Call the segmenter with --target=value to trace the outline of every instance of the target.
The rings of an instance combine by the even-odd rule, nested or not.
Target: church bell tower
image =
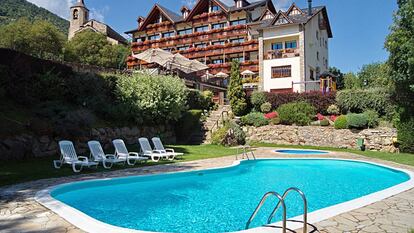
[[[70,19],[69,36],[68,34],[69,40],[73,38],[75,34],[75,32],[79,30],[89,19],[89,11],[86,7],[84,1],[85,0],[77,0],[77,3],[70,8]]]

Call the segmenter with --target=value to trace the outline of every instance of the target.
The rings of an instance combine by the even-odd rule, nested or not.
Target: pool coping
[[[410,179],[404,182],[388,188],[345,202],[324,208],[308,213],[308,223],[313,224],[350,211],[366,206],[385,199],[408,190],[414,188],[414,172],[404,169],[382,164],[380,163],[355,159],[328,158],[318,157],[299,158],[261,158],[256,160],[324,160],[351,161],[374,165],[406,173]],[[87,232],[106,232],[111,233],[124,232],[147,233],[156,233],[151,231],[146,231],[124,228],[108,224],[98,220],[74,208],[59,201],[51,196],[51,192],[55,189],[59,187],[74,183],[83,182],[89,182],[87,181],[75,181],[48,187],[36,193],[34,199],[43,206],[49,209],[65,220],[77,227]],[[198,171],[216,170],[234,167],[240,165],[244,160],[238,160],[229,165],[203,169]],[[275,232],[274,228],[259,227],[237,232],[244,232],[242,233],[253,232]],[[289,228],[294,230],[302,228],[302,224],[287,224]],[[175,172],[166,172],[162,174],[190,173],[195,171],[177,171]],[[118,179],[123,177],[95,179],[89,181],[97,181]],[[151,175],[136,175],[135,177],[155,176],[160,174],[150,174]],[[288,219],[293,220],[302,220],[302,216],[298,216]],[[282,222],[277,222],[268,225],[275,226],[280,226]]]

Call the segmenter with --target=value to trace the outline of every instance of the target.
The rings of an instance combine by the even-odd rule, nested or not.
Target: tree
[[[247,110],[246,95],[243,89],[242,79],[240,75],[240,71],[239,69],[240,65],[238,61],[235,59],[232,63],[231,70],[230,81],[228,89],[228,95],[230,102],[231,107],[233,112],[236,116],[240,116],[244,114]]]
[[[379,87],[381,88],[386,87],[391,88],[392,86],[392,82],[390,78],[389,77],[389,67],[387,63],[381,63],[377,62],[379,63],[373,63],[365,65],[362,68],[358,74],[358,78],[364,83],[364,88],[372,88]]]
[[[344,75],[340,70],[339,68],[335,67],[330,67],[329,70],[329,72],[333,74],[337,77],[336,80],[337,85],[337,89],[340,90],[344,88]]]
[[[390,67],[390,76],[395,85],[395,90],[394,95],[395,101],[399,108],[399,123],[397,124],[398,134],[398,140],[403,151],[414,151],[414,96],[414,0],[398,0],[397,2],[399,7],[394,18],[394,22],[391,28],[391,32],[386,41],[385,46],[390,53],[388,63]]]
[[[32,23],[26,19],[22,18],[10,24],[0,27],[0,47],[8,48],[44,59],[58,59],[61,57],[63,45],[66,37],[52,24],[46,21],[39,20]]]
[[[353,73],[352,72],[345,74],[343,80],[344,78],[344,89],[360,89],[362,88],[362,84],[361,80]]]
[[[80,33],[79,33],[66,44],[64,52],[64,58],[66,61],[106,67],[115,68],[123,68],[125,65],[126,55],[130,52],[125,46],[121,45],[112,45],[106,38],[103,34],[97,33],[91,30],[86,30]]]

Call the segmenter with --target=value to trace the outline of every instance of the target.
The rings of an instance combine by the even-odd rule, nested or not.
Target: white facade
[[[319,75],[328,70],[329,64],[328,41],[330,37],[326,28],[320,26],[321,22],[327,22],[323,20],[324,14],[321,9],[319,12],[314,14],[306,23],[295,23],[289,22],[276,25],[271,25],[260,29],[259,44],[260,57],[261,61],[259,65],[261,79],[261,90],[269,92],[293,92],[318,91],[320,88]],[[287,13],[281,16],[288,21]]]

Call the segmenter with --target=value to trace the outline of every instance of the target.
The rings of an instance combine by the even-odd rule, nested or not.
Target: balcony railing
[[[225,54],[230,54],[246,52],[257,51],[258,49],[258,44],[256,40],[251,40],[253,41],[249,41],[241,43],[231,43],[224,45],[214,45],[208,46],[204,48],[192,48],[187,50],[181,51],[180,52],[181,54],[190,59],[201,58],[206,57],[217,56],[221,56]]]
[[[209,72],[212,74],[216,74],[220,72],[230,74],[231,67],[231,63],[224,63],[222,64],[212,64],[208,65],[210,69]],[[240,72],[242,72],[248,70],[249,70],[253,72],[259,72],[258,61],[245,61],[240,64]]]
[[[149,41],[149,40],[142,42],[132,42],[132,50],[136,52],[142,51],[146,50],[150,48],[160,48],[174,46],[186,45],[194,43],[225,39],[238,36],[247,37],[247,30],[245,25],[237,25],[235,26],[231,26],[226,28],[216,29],[204,32],[196,32],[191,34],[183,35],[179,35],[171,37],[165,38],[160,38],[159,40],[155,40]]]
[[[299,49],[282,49],[278,50],[273,50],[267,51],[264,57],[265,60],[277,59],[286,58],[296,57],[300,56]]]

